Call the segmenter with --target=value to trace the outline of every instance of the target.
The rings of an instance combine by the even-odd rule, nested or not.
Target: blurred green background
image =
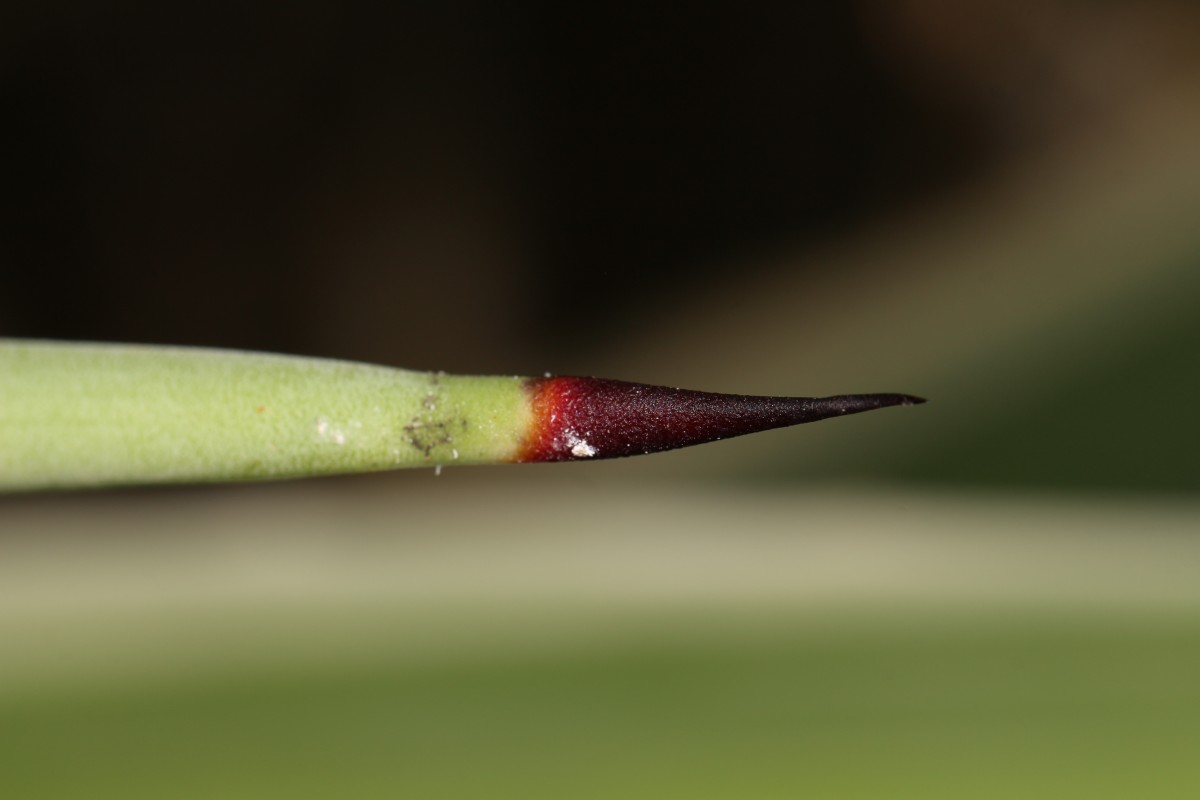
[[[715,391],[798,394],[898,391],[928,396],[931,403],[627,461],[508,468],[464,468],[257,485],[0,497],[0,786],[16,798],[504,797],[543,798],[1197,797],[1200,785],[1200,425],[1192,409],[1200,384],[1200,15],[1191,3],[904,2],[807,8],[784,3],[680,9],[665,2],[569,11],[549,3],[368,6],[301,1],[281,10],[250,4],[145,9],[93,3],[5,4],[0,23],[0,335],[214,345],[331,356],[458,372],[590,374]]]

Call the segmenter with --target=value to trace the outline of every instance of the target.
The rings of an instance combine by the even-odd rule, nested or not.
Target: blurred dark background
[[[1002,147],[987,119],[989,100],[920,72],[911,52],[924,11],[914,9],[909,30],[879,30],[899,10],[716,3],[683,14],[669,3],[565,9],[559,4],[335,4],[306,2],[273,8],[239,4],[114,9],[41,7],[7,15],[0,101],[6,111],[3,189],[7,295],[4,334],[218,345],[315,353],[428,366],[515,370],[571,354],[607,338],[635,336],[643,315],[695,300],[694,286],[728,279],[729,260],[794,241],[828,240],[972,174]]]

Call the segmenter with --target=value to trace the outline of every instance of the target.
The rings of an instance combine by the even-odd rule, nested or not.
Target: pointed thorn
[[[817,398],[732,395],[693,391],[603,379],[561,376],[530,380],[527,385],[533,411],[533,428],[515,460],[521,462],[558,461],[621,457],[663,451],[756,432],[899,405],[923,404],[925,399],[903,394],[864,394]]]

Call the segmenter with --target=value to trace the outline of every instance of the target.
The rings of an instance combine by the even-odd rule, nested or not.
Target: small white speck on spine
[[[457,460],[459,457],[459,451],[456,449],[452,449],[452,455],[453,459]]]
[[[443,465],[439,464],[435,466],[434,474],[436,478],[441,475],[442,471],[442,466]]]
[[[598,452],[597,448],[590,445],[586,440],[581,438],[575,431],[571,430],[566,432],[566,444],[570,449],[571,454],[577,458],[589,458],[595,456]]]
[[[586,458],[595,456],[599,452],[585,441],[581,441],[572,446],[571,451],[572,455],[579,458]]]

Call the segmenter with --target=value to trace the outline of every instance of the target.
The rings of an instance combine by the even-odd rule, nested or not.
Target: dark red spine
[[[603,379],[561,376],[529,380],[528,387],[534,416],[533,427],[516,460],[520,462],[562,461],[620,457],[657,452],[761,431],[897,405],[909,405],[925,402],[919,398],[897,394],[850,395],[819,398],[753,396],[709,393]]]

